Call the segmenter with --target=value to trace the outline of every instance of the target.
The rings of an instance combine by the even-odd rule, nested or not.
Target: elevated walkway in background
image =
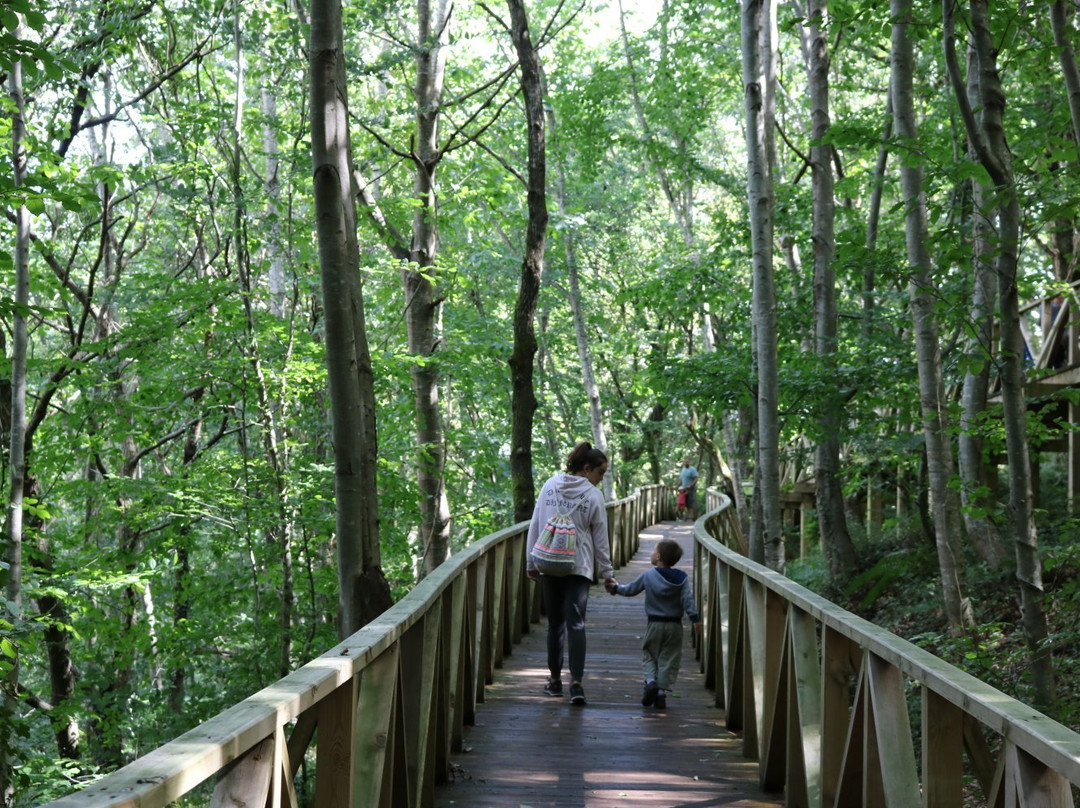
[[[463,750],[451,756],[451,780],[435,789],[435,808],[499,808],[526,806],[533,808],[595,808],[725,806],[744,808],[775,808],[783,805],[782,795],[764,795],[759,787],[757,762],[744,757],[741,738],[725,728],[724,714],[706,688],[688,629],[677,690],[668,697],[666,710],[641,706],[640,640],[645,626],[644,597],[612,597],[596,584],[590,595],[587,617],[588,652],[584,685],[588,702],[585,707],[572,706],[567,698],[549,698],[541,692],[546,679],[546,624],[536,624],[496,672],[473,726],[465,729]],[[690,523],[665,522],[648,527],[641,535],[640,549],[629,563],[617,572],[618,581],[627,583],[647,568],[654,544],[661,538],[678,539],[685,551],[680,566],[692,575],[693,539]]]

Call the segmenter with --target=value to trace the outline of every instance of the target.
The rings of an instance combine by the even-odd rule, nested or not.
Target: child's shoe
[[[655,680],[650,680],[645,683],[641,703],[644,706],[648,706],[653,705],[656,700],[658,693],[658,686]]]

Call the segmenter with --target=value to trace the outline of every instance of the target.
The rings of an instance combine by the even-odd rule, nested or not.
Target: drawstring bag
[[[578,503],[565,512],[557,507],[555,514],[547,520],[531,552],[531,558],[536,569],[542,574],[559,577],[571,574],[575,567],[577,552],[577,528],[570,514]],[[556,489],[557,502],[560,498],[559,493]]]

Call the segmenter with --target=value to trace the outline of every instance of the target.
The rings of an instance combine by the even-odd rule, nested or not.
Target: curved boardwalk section
[[[742,740],[724,727],[724,711],[715,707],[713,694],[706,689],[687,631],[678,689],[668,696],[666,711],[641,705],[640,641],[645,625],[644,594],[633,598],[609,596],[597,585],[591,593],[587,618],[589,646],[584,684],[588,705],[572,706],[567,698],[551,698],[541,692],[546,679],[545,624],[536,624],[496,671],[483,703],[477,706],[475,725],[465,729],[464,750],[451,756],[452,781],[435,789],[435,807],[502,808],[604,808],[618,806],[765,808],[784,804],[778,795],[763,794],[758,785],[758,763],[742,756]],[[626,584],[646,568],[656,540],[666,537],[679,540],[685,551],[680,567],[690,572],[693,555],[691,525],[668,522],[646,529],[634,559],[615,573],[619,581]]]

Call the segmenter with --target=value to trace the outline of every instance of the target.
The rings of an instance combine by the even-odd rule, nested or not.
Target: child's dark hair
[[[674,567],[679,561],[683,554],[683,549],[677,541],[670,539],[661,539],[656,546],[656,550],[662,563],[668,567]]]
[[[567,457],[566,468],[566,473],[575,473],[588,468],[596,468],[608,462],[606,454],[586,441],[582,441],[573,448]]]

